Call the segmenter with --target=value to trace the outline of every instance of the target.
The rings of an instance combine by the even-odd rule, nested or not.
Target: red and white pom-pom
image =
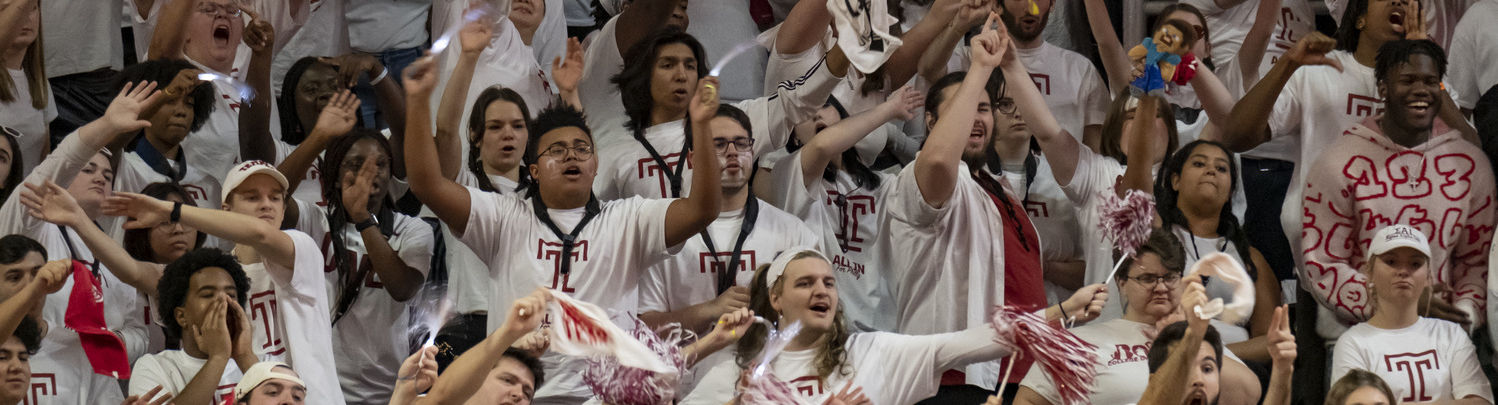
[[[1132,255],[1147,240],[1150,233],[1155,212],[1155,201],[1151,194],[1136,190],[1129,190],[1122,199],[1114,193],[1108,192],[1104,193],[1103,200],[1099,207],[1102,227],[1104,232],[1115,244],[1116,248],[1126,256]]]
[[[621,365],[615,357],[596,357],[588,359],[583,375],[583,381],[599,399],[609,404],[620,405],[653,405],[670,404],[674,398],[680,378],[687,370],[687,363],[681,351],[683,342],[693,338],[690,332],[685,331],[675,324],[664,326],[663,330],[670,329],[663,338],[658,331],[650,329],[643,321],[635,319],[636,324],[631,334],[662,359],[676,368],[676,372],[663,374]]]
[[[747,405],[792,405],[801,404],[800,399],[796,397],[791,387],[786,383],[775,376],[773,370],[768,370],[759,378],[748,378],[748,384],[740,397],[740,403]],[[746,369],[745,373],[750,373]]]
[[[1010,307],[1004,307],[995,311],[990,324],[997,332],[996,342],[1012,350],[1013,354],[1030,358],[1051,378],[1065,404],[1082,404],[1087,402],[1095,379],[1098,362],[1094,354],[1095,346],[1075,336],[1067,330],[1052,326],[1037,315]]]

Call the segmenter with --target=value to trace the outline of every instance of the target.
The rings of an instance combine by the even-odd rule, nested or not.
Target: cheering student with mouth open
[[[431,135],[429,102],[435,83],[435,66],[429,59],[416,62],[407,70],[406,87],[410,105],[406,140],[407,172],[413,191],[459,238],[487,263],[494,278],[488,325],[498,328],[505,313],[495,305],[518,299],[539,284],[600,306],[631,314],[637,306],[636,286],[646,268],[668,258],[684,242],[702,232],[719,214],[721,193],[697,193],[683,199],[667,200],[624,199],[601,203],[591,193],[598,166],[591,132],[580,113],[568,106],[556,105],[537,114],[530,128],[524,162],[535,183],[524,198],[485,192],[462,186],[442,175]],[[580,381],[585,361],[549,353],[543,359],[550,382],[536,396],[540,402],[583,402],[591,393]],[[708,146],[714,142],[709,124],[718,107],[716,78],[701,79],[690,105],[695,143]],[[708,153],[694,154],[692,164],[705,175],[693,178],[695,188],[714,191],[720,187],[718,157]]]

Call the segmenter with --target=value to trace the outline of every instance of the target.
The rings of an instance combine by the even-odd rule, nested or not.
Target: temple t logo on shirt
[[[699,252],[699,265],[700,273],[716,273],[723,270],[723,269],[733,257],[733,251],[719,253],[705,252]],[[752,250],[741,251],[740,258],[736,271],[751,271],[758,267],[756,257],[756,252]]]
[[[1429,370],[1440,370],[1441,366],[1435,348],[1421,353],[1407,353],[1384,355],[1384,363],[1387,371],[1391,373],[1402,373],[1406,375],[1410,389],[1408,395],[1403,398],[1401,402],[1422,402],[1435,400],[1427,391],[1425,381],[1425,372]]]
[[[1031,217],[1046,218],[1050,217],[1048,205],[1045,201],[1023,201],[1027,214],[1031,216]]]
[[[572,293],[576,290],[570,286],[570,274],[561,274],[562,242],[549,242],[543,239],[538,239],[538,249],[536,259],[552,261],[553,267],[553,279],[550,288],[567,293]],[[574,245],[572,252],[572,263],[587,262],[589,258],[589,242],[585,240],[579,240]],[[573,265],[572,270],[576,270],[579,266]]]
[[[862,252],[866,241],[859,233],[859,225],[864,216],[876,214],[878,210],[873,196],[865,195],[849,195],[844,197],[835,190],[827,190],[828,197],[825,203],[838,207],[841,213],[840,226],[835,230],[835,235],[843,252]]]
[[[57,387],[55,374],[49,373],[32,373],[30,381],[30,389],[26,397],[22,402],[23,405],[34,405],[39,404],[42,398],[51,398],[57,396]]]
[[[670,189],[668,176],[662,173],[662,169],[653,157],[647,157],[637,160],[637,179],[656,178],[658,181],[660,196],[657,198],[674,198],[669,194]],[[673,171],[684,160],[677,158],[682,154],[678,153],[673,153],[662,156],[668,167],[667,170]],[[693,169],[690,161],[687,161],[687,170]]]
[[[249,311],[253,322],[258,322],[264,331],[266,340],[259,343],[263,353],[269,355],[282,355],[286,350],[284,343],[280,338],[277,328],[278,308],[274,290],[252,295],[249,300]]]
[[[807,397],[815,397],[823,394],[823,389],[820,378],[815,375],[809,375],[796,378],[789,381],[787,385],[793,387],[800,396]]]
[[[1034,73],[1030,73],[1031,79],[1043,95],[1052,95],[1050,77],[1048,74]]]
[[[1350,93],[1348,93],[1346,112],[1347,115],[1362,118],[1382,114],[1384,109],[1382,101],[1376,98]]]

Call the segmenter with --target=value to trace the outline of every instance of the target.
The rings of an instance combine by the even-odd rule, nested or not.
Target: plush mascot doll
[[[1185,24],[1178,21],[1169,21],[1153,34],[1131,49],[1128,54],[1133,63],[1136,77],[1130,84],[1132,93],[1137,96],[1146,95],[1160,96],[1164,94],[1166,84],[1185,85],[1195,74],[1196,58],[1188,51],[1197,39],[1194,31]]]

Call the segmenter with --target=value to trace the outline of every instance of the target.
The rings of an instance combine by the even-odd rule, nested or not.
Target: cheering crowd
[[[0,188],[0,405],[109,404],[1055,404],[1492,404],[1498,341],[1498,279],[1489,279],[1498,200],[1498,0],[379,0],[0,0]]]

